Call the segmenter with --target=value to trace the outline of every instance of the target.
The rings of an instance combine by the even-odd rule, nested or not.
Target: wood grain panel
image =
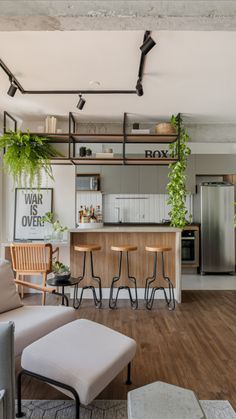
[[[165,268],[167,276],[169,276],[175,287],[176,256],[175,251],[176,233],[165,233],[153,232],[155,233],[137,232],[128,233],[120,232],[81,232],[79,233],[71,233],[71,262],[70,264],[73,276],[79,276],[82,271],[82,261],[83,255],[79,252],[74,252],[74,246],[78,244],[97,244],[101,246],[101,251],[94,252],[94,268],[95,274],[100,276],[102,280],[102,287],[109,287],[112,279],[118,272],[118,257],[119,253],[111,250],[111,245],[122,245],[127,244],[137,246],[139,250],[130,252],[129,256],[130,260],[130,274],[136,277],[138,287],[144,287],[146,277],[151,276],[153,271],[153,266],[154,254],[145,251],[145,246],[150,245],[158,245],[172,248],[172,250],[165,253]],[[160,254],[158,257],[158,269],[160,272]],[[160,277],[160,284],[166,285]],[[126,276],[123,268],[122,277]]]

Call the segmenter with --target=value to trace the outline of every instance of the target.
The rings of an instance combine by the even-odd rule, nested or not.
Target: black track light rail
[[[76,94],[102,94],[136,94],[136,90],[89,90],[39,90],[41,91],[35,90],[31,90],[29,91],[25,91],[22,93],[29,94]]]
[[[10,81],[14,83],[22,94],[33,94],[37,95],[42,94],[136,94],[136,90],[81,90],[75,89],[77,90],[25,90],[23,87],[10,70],[2,60],[0,58],[0,66],[3,70],[8,76]]]
[[[53,94],[51,95],[57,94],[62,95],[67,94],[94,94],[94,95],[98,94],[102,95],[113,94],[137,94],[142,97],[143,91],[142,89],[142,95],[137,89],[133,90],[81,90],[77,89],[69,90],[25,90],[18,80],[4,62],[0,58],[0,66],[5,73],[6,73],[9,78],[10,82],[15,84],[20,92],[23,94],[33,94],[38,95]],[[145,62],[146,55],[142,51],[141,53],[138,74],[138,81],[140,85],[142,81]],[[145,31],[143,41],[144,42],[150,37],[151,31]]]
[[[146,55],[142,53],[141,54],[139,67],[138,76],[138,80],[142,81],[144,68]],[[143,39],[143,43],[145,42],[150,35],[151,31],[145,31],[144,37]]]

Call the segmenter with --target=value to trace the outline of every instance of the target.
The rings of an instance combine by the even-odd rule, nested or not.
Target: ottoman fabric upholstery
[[[68,385],[72,387],[77,391],[81,403],[85,405],[89,404],[116,376],[134,357],[136,350],[136,342],[132,339],[100,324],[84,319],[79,319],[61,327],[40,339],[24,349],[22,356],[22,365],[23,369],[30,371]],[[59,390],[68,394],[64,389]]]
[[[55,329],[66,324],[67,323],[75,320],[76,316],[75,311],[73,308],[61,306],[24,306],[17,309],[8,311],[1,314],[0,318],[1,322],[13,321],[15,325],[15,357],[21,354],[24,348],[36,340],[49,333]]]

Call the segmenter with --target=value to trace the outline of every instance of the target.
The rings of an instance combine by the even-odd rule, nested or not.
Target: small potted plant
[[[63,263],[57,260],[52,263],[52,267],[54,275],[54,277],[58,280],[65,281],[70,279],[71,274],[70,270],[68,266],[63,264]]]
[[[51,226],[51,237],[47,233],[45,239],[51,239],[54,241],[62,241],[63,239],[63,233],[69,229],[65,226],[64,228],[60,223],[59,220],[55,220],[55,214],[52,212],[48,212],[42,217],[42,221],[46,223]]]

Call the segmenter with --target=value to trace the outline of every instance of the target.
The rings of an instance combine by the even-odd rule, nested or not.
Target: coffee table
[[[47,280],[48,285],[62,288],[62,293],[60,294],[62,297],[62,305],[70,306],[69,305],[69,300],[65,293],[65,287],[70,286],[74,286],[78,284],[80,280],[79,278],[71,277],[70,278],[66,280],[62,280],[55,277],[52,277]],[[74,300],[73,302],[73,307],[74,305]],[[65,303],[66,301],[66,305]]]
[[[196,396],[193,391],[163,382],[158,381],[128,392],[128,419],[174,419],[207,419]]]

